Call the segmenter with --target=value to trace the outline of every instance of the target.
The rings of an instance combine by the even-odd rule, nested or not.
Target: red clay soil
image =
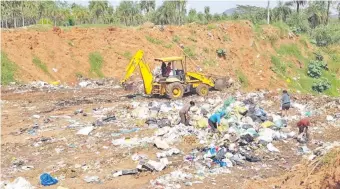
[[[184,51],[180,48],[180,44],[192,48],[197,56],[195,60],[188,61],[189,69],[196,72],[199,65],[206,73],[224,76],[230,76],[237,80],[237,73],[241,72],[248,77],[249,89],[258,89],[278,87],[284,87],[285,83],[279,80],[270,69],[270,55],[276,53],[266,35],[279,35],[275,28],[265,27],[260,35],[255,34],[250,21],[240,21],[238,22],[223,22],[205,26],[194,24],[183,26],[167,26],[163,32],[156,28],[115,28],[111,27],[105,28],[72,28],[68,30],[62,30],[55,28],[48,31],[36,31],[21,29],[7,31],[3,30],[1,35],[2,39],[1,46],[3,51],[8,55],[9,59],[16,63],[19,68],[16,78],[21,81],[26,82],[38,80],[49,82],[57,80],[71,84],[76,84],[76,74],[93,77],[90,73],[89,54],[93,52],[98,52],[102,55],[104,62],[102,71],[106,77],[114,77],[120,80],[124,75],[126,66],[129,62],[129,55],[133,55],[137,50],[142,49],[145,53],[145,59],[153,69],[155,63],[153,59],[157,57],[176,56],[182,56]],[[47,67],[50,74],[45,73],[32,62],[34,57],[38,57]],[[298,39],[290,39],[286,36],[280,36],[277,43],[293,43]],[[217,57],[216,52],[218,48],[227,49],[227,54],[225,59]],[[161,41],[158,45],[147,40],[146,35]],[[174,36],[181,38],[178,43],[171,42]],[[215,62],[215,65],[206,66],[203,62]],[[57,68],[57,72],[52,70]]]
[[[340,148],[338,148],[333,150],[325,156],[313,161],[300,164],[294,167],[291,171],[284,175],[280,177],[276,177],[265,180],[258,181],[254,182],[250,182],[245,189],[259,189],[257,188],[266,189],[278,188],[285,189],[340,189]]]

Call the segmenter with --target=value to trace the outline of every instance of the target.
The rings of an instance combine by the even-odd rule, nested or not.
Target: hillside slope
[[[289,60],[289,66],[284,65],[286,74],[294,72],[288,70],[304,69],[304,64],[300,62],[306,60],[308,56],[312,56],[313,49],[307,41],[295,36],[288,36],[288,32],[284,29],[276,28],[271,26],[255,27],[248,21],[229,21],[202,26],[195,24],[191,24],[184,26],[167,26],[163,32],[156,27],[152,28],[145,27],[135,28],[83,28],[75,27],[58,31],[49,30],[45,31],[38,31],[34,29],[21,29],[2,32],[2,50],[12,62],[19,66],[15,75],[16,79],[23,82],[38,80],[49,82],[57,80],[71,84],[75,84],[77,75],[82,75],[88,77],[95,77],[100,76],[122,78],[127,64],[135,52],[139,49],[145,50],[145,59],[150,65],[152,69],[155,65],[154,58],[161,57],[183,55],[183,50],[189,56],[188,63],[190,69],[195,70],[200,67],[207,73],[230,76],[239,81],[248,89],[280,88],[287,87],[286,76],[278,73],[273,66],[273,56],[283,56]],[[293,54],[288,54],[277,55],[282,46],[293,47],[299,51],[300,60]],[[216,49],[226,49],[226,58],[219,58],[216,53]],[[102,67],[97,65],[90,66],[91,60],[95,62],[103,60]]]

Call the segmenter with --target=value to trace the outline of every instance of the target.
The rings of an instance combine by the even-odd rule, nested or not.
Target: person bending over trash
[[[216,113],[210,116],[209,120],[208,118],[208,123],[210,127],[211,127],[213,131],[216,131],[221,122],[221,118],[225,116],[225,112],[219,112],[221,113]]]
[[[290,96],[287,91],[288,90],[283,90],[283,92],[281,102],[282,116],[284,117],[288,116],[288,111],[290,107]]]
[[[192,101],[190,101],[190,103],[183,106],[184,107],[180,110],[179,114],[181,119],[181,123],[185,125],[189,125],[189,115],[188,113],[191,107],[195,106],[195,103]]]
[[[310,122],[308,118],[304,118],[302,119],[297,123],[297,127],[299,128],[299,135],[304,132],[304,133],[306,136],[307,142],[309,138],[308,129],[309,125],[310,127]]]

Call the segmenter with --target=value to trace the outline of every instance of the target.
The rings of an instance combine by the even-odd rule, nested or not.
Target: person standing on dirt
[[[298,122],[297,121],[297,126],[299,129],[299,136],[302,132],[303,133],[306,135],[307,142],[309,138],[308,128],[310,125],[310,120],[308,118],[304,118],[302,119]]]
[[[162,62],[161,68],[162,76],[165,77],[166,77],[167,67],[165,63],[166,62]]]
[[[287,91],[288,90],[283,90],[283,92],[281,100],[281,104],[282,116],[286,117],[287,115],[288,117],[288,111],[290,108],[290,96]]]
[[[209,120],[208,118],[208,123],[211,128],[214,132],[218,130],[217,129],[221,122],[221,117],[222,119],[225,115],[225,112],[219,112],[221,113],[216,113],[210,116]]]
[[[191,107],[195,106],[195,103],[192,101],[190,101],[190,103],[183,106],[184,107],[180,110],[179,114],[181,119],[181,123],[187,126],[188,124],[189,126],[189,114],[188,114],[190,110]]]

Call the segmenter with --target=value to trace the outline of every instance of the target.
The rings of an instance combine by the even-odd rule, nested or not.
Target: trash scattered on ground
[[[86,181],[88,183],[99,183],[100,181],[98,176],[85,176],[84,181]]]
[[[32,186],[26,179],[22,177],[19,177],[15,179],[12,183],[5,184],[0,188],[9,189],[32,189],[36,188]]]
[[[54,184],[58,183],[58,180],[54,178],[50,175],[47,173],[43,173],[40,177],[40,181],[41,185],[46,186],[54,185]]]
[[[84,128],[83,128],[79,130],[76,134],[79,135],[89,135],[89,133],[95,128],[93,126],[89,126]]]

